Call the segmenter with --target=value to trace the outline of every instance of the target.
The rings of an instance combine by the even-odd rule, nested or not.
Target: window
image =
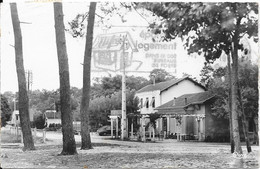
[[[195,105],[194,108],[195,106],[195,110],[200,110],[200,105]]]
[[[154,109],[155,107],[155,97],[152,97],[151,104],[150,104]]]
[[[140,101],[139,107],[142,108],[143,108],[143,98],[141,98]]]
[[[147,97],[146,100],[144,104],[146,108],[149,108],[149,99]]]

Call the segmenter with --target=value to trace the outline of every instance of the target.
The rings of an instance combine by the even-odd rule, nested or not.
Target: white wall
[[[145,103],[147,97],[149,100],[149,108],[146,108],[145,106],[141,109],[140,110],[141,114],[147,114],[154,113],[154,109],[150,104],[153,96],[154,98],[155,96],[155,107],[157,107],[169,101],[174,99],[174,97],[178,97],[184,94],[198,93],[201,92],[205,91],[204,89],[199,86],[194,84],[194,83],[189,80],[184,80],[182,81],[176,85],[175,85],[164,91],[160,94],[160,92],[159,90],[146,92],[138,93],[136,95],[139,99],[140,102],[141,98],[143,99],[143,103]]]
[[[174,133],[172,134],[177,133],[176,120],[175,118],[170,118],[170,133]]]
[[[157,107],[161,105],[160,102],[160,91],[158,90],[154,91],[151,91],[147,92],[137,93],[136,95],[139,99],[140,102],[141,98],[143,99],[143,104],[143,108],[140,109],[141,114],[147,114],[154,113],[154,109],[150,104],[152,100],[153,97],[155,97],[155,107]],[[149,100],[149,108],[146,108],[146,106],[144,104],[146,102],[146,98],[150,99]]]
[[[206,105],[202,104],[201,103],[200,108],[199,110],[195,110],[194,113],[195,114],[201,114],[205,115],[206,111],[205,106]]]
[[[149,101],[149,108],[146,108],[144,104],[143,106],[144,107],[140,109],[140,113],[143,114],[150,114],[155,112],[151,105],[150,104],[153,96],[154,98],[155,96],[155,107],[157,107],[165,103],[174,99],[174,97],[178,97],[182,95],[187,94],[203,92],[205,91],[203,88],[195,84],[189,80],[184,80],[179,83],[178,84],[173,86],[166,90],[161,93],[160,92],[159,90],[146,92],[138,93],[136,95],[139,99],[140,102],[141,98],[143,99],[143,105],[148,97]],[[176,121],[175,119],[171,119],[170,122],[170,132],[173,133],[177,132]],[[162,131],[162,119],[158,119],[157,122],[157,126],[158,131]],[[201,114],[205,113],[205,108],[203,107],[196,113]],[[183,134],[186,129],[184,126],[183,129]]]
[[[167,90],[163,91],[161,94],[161,104],[163,104],[174,99],[174,97],[178,97],[185,94],[190,94],[195,93],[204,92],[205,90],[199,86],[194,84],[194,83],[189,80],[184,80],[182,81],[176,85],[175,85]]]
[[[19,112],[20,111],[16,110],[12,112],[11,121],[12,124],[20,124],[20,121]],[[16,116],[18,116],[18,120],[16,120]]]

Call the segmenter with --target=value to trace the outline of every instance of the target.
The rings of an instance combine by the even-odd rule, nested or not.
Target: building
[[[172,100],[185,94],[191,94],[198,93],[206,91],[206,88],[199,83],[189,77],[185,77],[183,78],[170,80],[168,81],[155,84],[153,84],[146,86],[138,91],[137,90],[136,97],[140,98],[139,99],[140,105],[139,104],[140,109],[140,113],[142,116],[140,123],[141,123],[142,132],[144,133],[144,129],[146,124],[149,122],[148,115],[154,113],[158,111],[156,108]],[[166,136],[175,131],[174,126],[176,119],[170,117],[162,114],[162,118],[158,119],[157,122],[156,126],[157,132],[162,133],[162,131],[165,138]]]
[[[56,110],[46,110],[45,112],[46,122],[47,120],[46,124],[47,122],[47,127],[50,127],[50,124],[54,126],[55,125],[61,125],[61,114],[60,112],[56,112]]]
[[[12,113],[11,120],[9,124],[16,126],[20,126],[20,121],[19,110],[14,110]],[[31,123],[33,120],[33,115],[34,115],[32,111],[29,111],[29,116]]]
[[[20,121],[19,112],[18,110],[14,110],[11,117],[11,123],[9,123],[15,126],[19,126],[20,125]]]
[[[211,113],[211,109],[210,105],[213,100],[214,96],[211,92],[205,91],[207,92],[203,92],[191,94],[185,94],[170,101],[156,108],[158,114],[164,115],[170,122],[168,125],[166,132],[173,134],[178,136],[178,139],[196,139],[200,141],[204,141],[206,137],[207,138],[214,138],[214,134],[211,129],[216,127]]]

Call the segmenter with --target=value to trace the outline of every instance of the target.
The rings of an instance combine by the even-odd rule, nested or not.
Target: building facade
[[[164,115],[165,117],[170,119],[170,125],[169,130],[165,131],[172,135],[176,135],[178,139],[182,140],[187,139],[195,139],[200,141],[204,141],[208,137],[213,137],[212,128],[215,128],[212,115],[211,114],[211,109],[210,105],[214,99],[214,95],[207,91],[205,92],[196,93],[190,94],[185,94],[170,101],[156,108],[158,114]]]
[[[158,111],[157,107],[159,107],[168,102],[176,98],[185,94],[191,94],[198,93],[206,91],[205,87],[200,84],[189,77],[185,77],[180,79],[175,79],[164,82],[153,84],[146,86],[138,91],[135,96],[139,98],[140,106],[139,104],[140,109],[140,113],[142,117],[140,121],[141,125],[141,131],[145,136],[145,127],[149,121],[149,114],[152,114]],[[157,120],[156,125],[156,131],[152,131],[156,134],[160,133],[165,137],[169,136],[170,134],[174,134],[178,132],[176,127],[177,123],[177,119],[170,116],[166,114],[160,114],[163,116]]]

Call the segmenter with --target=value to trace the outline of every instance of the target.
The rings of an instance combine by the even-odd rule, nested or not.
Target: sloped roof
[[[148,85],[137,91],[137,93],[147,92],[151,91],[160,90],[160,92],[161,92],[168,89],[169,88],[173,86],[178,84],[179,83],[184,80],[189,80],[195,84],[203,88],[203,89],[207,89],[204,86],[197,82],[187,76],[187,77],[182,78],[178,79],[174,79],[167,81],[158,83],[154,85],[152,84]]]
[[[56,110],[46,110],[45,112],[45,116],[49,119],[54,119],[61,118],[61,112],[56,112]],[[55,118],[54,116],[55,114]]]
[[[182,109],[189,106],[189,105],[202,104],[207,101],[214,97],[215,95],[208,91],[204,92],[203,92],[191,94],[186,94],[181,96],[166,103],[154,109],[157,110],[167,110],[172,109],[176,110],[178,109]],[[185,102],[185,97],[187,101],[187,103],[185,103]]]

